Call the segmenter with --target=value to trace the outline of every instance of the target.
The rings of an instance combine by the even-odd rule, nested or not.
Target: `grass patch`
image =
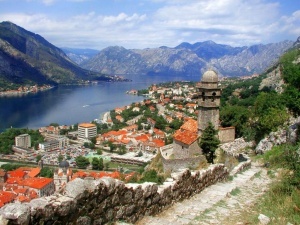
[[[287,181],[280,181],[271,185],[270,189],[264,196],[262,200],[256,206],[255,210],[257,213],[252,214],[247,221],[251,224],[258,224],[258,215],[261,213],[267,216],[273,220],[270,224],[279,224],[286,225],[288,222],[294,224],[300,224],[300,190],[290,186]]]
[[[273,170],[269,170],[268,169],[267,174],[270,178],[275,178],[275,174]]]
[[[257,172],[259,173],[255,173],[254,177],[256,178],[260,178],[261,177],[261,173],[262,171]]]
[[[234,189],[229,193],[233,196],[236,196],[241,193],[241,190],[238,188],[236,188]]]
[[[227,181],[232,181],[234,178],[235,177],[231,175],[230,176],[229,175],[227,179],[229,180]]]

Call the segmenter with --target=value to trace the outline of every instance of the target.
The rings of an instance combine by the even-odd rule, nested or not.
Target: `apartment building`
[[[31,146],[31,136],[28,134],[21,134],[23,135],[16,136],[15,139],[15,146],[25,148],[30,148]]]
[[[97,128],[95,124],[89,123],[82,123],[78,125],[78,138],[81,139],[89,139],[97,136]]]

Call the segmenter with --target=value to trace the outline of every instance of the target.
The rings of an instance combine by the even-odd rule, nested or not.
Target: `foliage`
[[[75,158],[76,164],[79,169],[86,169],[86,168],[90,163],[88,159],[86,157],[82,156],[79,156]]]
[[[236,132],[236,136],[239,137],[243,136],[244,133],[243,132],[248,125],[249,114],[249,110],[245,107],[237,105],[229,106],[231,105],[225,105],[220,112],[221,125],[224,127],[233,126],[235,127]]]
[[[97,154],[100,155],[104,154],[103,153],[102,149],[97,148],[99,149],[97,149]]]
[[[59,154],[58,159],[59,164],[61,161],[62,163],[63,158],[64,159],[63,155]]]
[[[177,130],[182,126],[183,122],[183,121],[177,118],[175,119],[170,123],[169,127],[175,130]]]
[[[142,178],[140,180],[141,183],[146,182],[153,182],[158,184],[162,184],[163,182],[163,176],[158,175],[156,171],[157,170],[152,169],[152,170],[145,171],[143,174]]]
[[[97,157],[93,157],[92,162],[92,169],[94,170],[98,170],[99,168],[99,159]]]
[[[12,153],[12,147],[15,143],[15,137],[22,134],[28,134],[31,136],[31,140],[32,146],[38,146],[39,143],[44,142],[44,137],[40,134],[38,130],[34,130],[22,128],[23,129],[15,128],[10,128],[0,134],[0,144],[1,142],[0,149],[0,153],[3,154],[8,154]]]
[[[43,155],[38,154],[36,157],[36,162],[39,162],[41,160],[42,156]]]
[[[59,124],[57,123],[50,123],[49,126],[59,127]]]
[[[300,158],[300,144],[299,142],[294,145],[290,144],[281,145],[274,147],[269,151],[265,153],[262,157],[264,161],[269,163],[270,171],[276,170],[278,168],[284,168],[280,170],[282,178],[277,182],[272,185],[269,190],[263,198],[259,203],[257,207],[257,211],[266,215],[274,219],[274,224],[287,224],[288,222],[294,224],[300,224],[300,216],[299,212],[300,208],[300,164],[299,166]],[[257,215],[252,221],[256,222]]]
[[[126,152],[126,146],[124,145],[122,145],[118,147],[118,149],[117,153],[120,155],[124,155]]]
[[[274,92],[266,93],[262,92],[257,97],[252,110],[252,122],[251,126],[256,130],[255,140],[258,141],[264,137],[264,136],[272,131],[276,131],[278,127],[284,124],[287,120],[289,116],[285,108],[284,100],[281,96]]]
[[[284,92],[284,97],[288,107],[295,115],[300,115],[300,68],[299,63],[300,62],[296,63],[297,60],[300,56],[300,50],[298,49],[294,49],[290,51],[289,51],[280,58],[280,67],[282,72],[283,78],[287,85],[287,86]]]
[[[219,139],[216,137],[217,133],[217,132],[214,128],[211,122],[210,121],[208,125],[206,128],[203,132],[201,137],[200,140],[199,146],[200,146],[202,150],[204,155],[205,155],[208,162],[210,163],[214,163],[215,153],[215,151],[220,143]]]
[[[10,164],[5,164],[1,165],[1,169],[4,169],[6,171],[11,171],[23,166],[25,165],[18,164],[14,164],[8,163]]]
[[[104,163],[102,158],[100,158],[99,161],[98,168],[99,170],[103,170],[104,168]]]
[[[41,169],[40,176],[42,177],[53,178],[54,174],[53,168],[48,167],[44,167]]]

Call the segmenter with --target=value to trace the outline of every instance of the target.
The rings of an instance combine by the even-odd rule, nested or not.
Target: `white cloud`
[[[85,47],[101,49],[108,46],[115,45],[119,45],[129,48],[138,48],[157,47],[163,45],[173,47],[185,41],[186,42],[194,43],[199,41],[212,40],[218,43],[229,44],[234,46],[255,44],[264,42],[266,43],[271,42],[272,38],[289,33],[291,36],[300,35],[300,10],[295,12],[291,15],[287,15],[283,16],[279,15],[279,4],[275,3],[268,3],[264,0],[212,0],[208,1],[204,0],[151,0],[159,5],[164,4],[162,7],[151,13],[146,14],[117,12],[117,14],[110,14],[105,15],[92,11],[70,17],[64,20],[44,14],[30,14],[18,13],[0,14],[0,20],[9,20],[33,32],[40,34],[52,43],[58,46],[75,47]],[[53,4],[55,0],[43,0],[44,3]],[[66,0],[69,1],[90,1],[88,0]]]

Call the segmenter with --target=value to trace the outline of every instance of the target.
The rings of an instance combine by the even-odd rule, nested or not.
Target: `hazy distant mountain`
[[[80,64],[96,55],[97,54],[99,53],[99,50],[90,49],[86,49],[70,48],[65,47],[61,48],[72,61],[78,64]]]
[[[173,75],[177,74],[188,75],[197,75],[208,69],[216,69],[221,75],[234,76],[248,75],[262,72],[276,61],[280,55],[293,45],[293,41],[285,41],[277,43],[264,45],[256,45],[248,47],[234,47],[218,44],[212,41],[206,41],[193,44],[183,43],[174,48],[165,47],[141,49],[128,49],[118,46],[105,48],[92,58],[79,64],[84,68],[104,73],[113,74],[152,74]]]
[[[80,67],[68,58],[64,52],[47,41],[39,35],[28,31],[10,22],[2,22],[0,25],[0,84],[2,88],[11,83],[20,84],[64,84],[77,83],[83,80],[92,79],[108,80],[109,78],[98,73],[88,71]]]

